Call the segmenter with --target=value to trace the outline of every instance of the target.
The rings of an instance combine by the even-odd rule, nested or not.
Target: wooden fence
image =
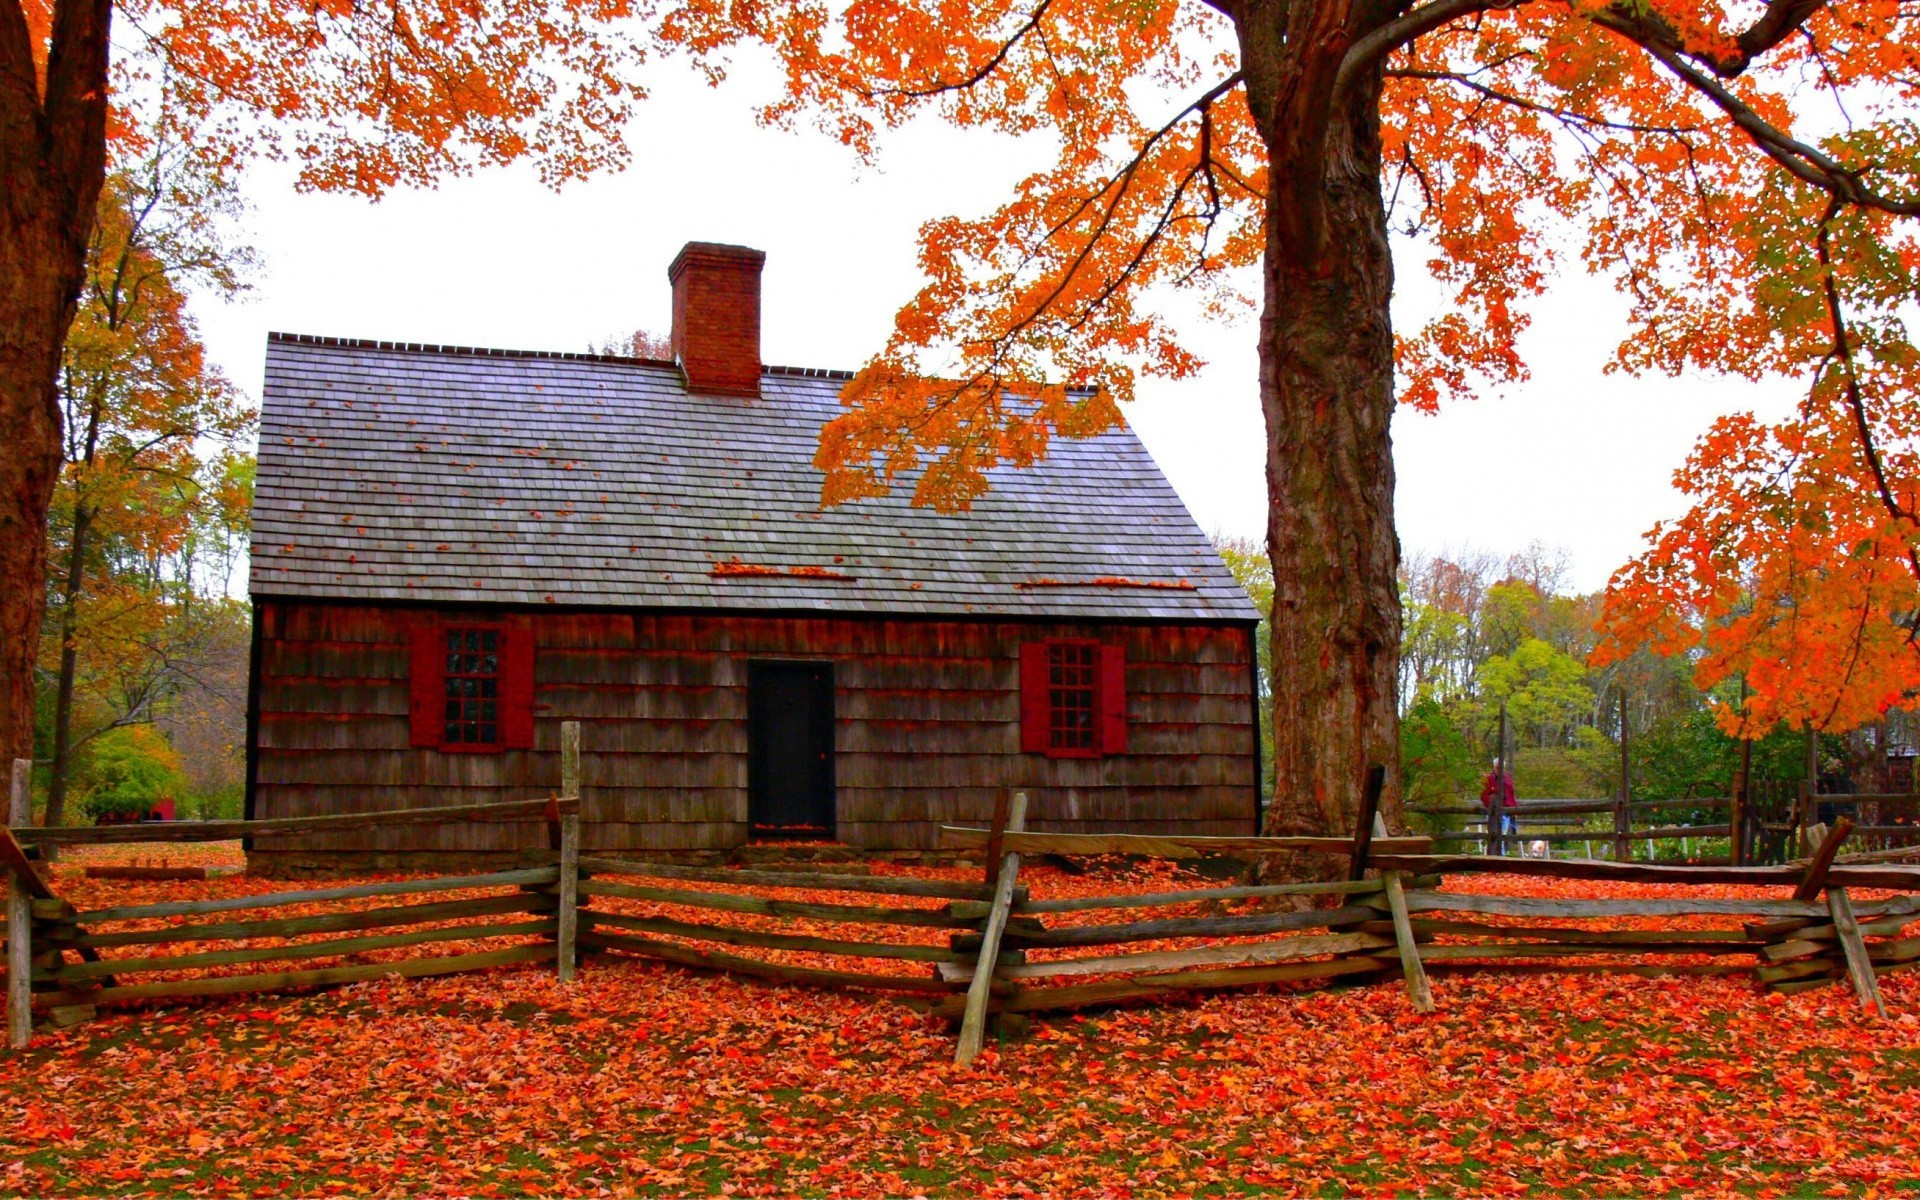
[[[1502,835],[1496,822],[1490,827],[1485,807],[1471,803],[1412,806],[1406,811],[1432,826],[1436,843],[1481,847],[1487,855],[1522,855],[1578,847],[1589,858],[1599,855],[1621,862],[1660,857],[1654,846],[1678,847],[1678,860],[1727,862],[1734,865],[1781,863],[1791,859],[1800,830],[1845,814],[1855,821],[1854,844],[1870,851],[1920,846],[1920,794],[1890,793],[1828,795],[1810,792],[1803,784],[1754,783],[1745,797],[1704,797],[1669,800],[1525,800],[1508,810],[1518,831]]]
[[[28,797],[29,761],[14,761],[8,829],[0,831],[0,866],[8,875],[7,945],[9,1042],[18,1049],[29,1042],[35,1006],[59,1016],[103,1003],[212,996],[332,985],[377,978],[441,975],[540,961],[554,962],[564,981],[574,970],[579,844],[579,725],[568,721],[563,729],[563,793],[545,800],[250,822],[189,822],[53,828],[31,826]],[[204,841],[422,823],[480,820],[545,821],[551,846],[527,857],[547,860],[517,869],[330,888],[81,910],[55,894],[33,857],[40,846]],[[425,953],[365,962],[368,954],[427,948]],[[327,963],[291,969],[246,970],[259,964]],[[274,913],[299,907],[297,916]]]
[[[1849,979],[1864,1004],[1883,1009],[1877,977],[1920,964],[1920,867],[1841,853],[1854,822],[1840,814],[1807,860],[1774,867],[1690,866],[1434,854],[1433,838],[1388,836],[1375,810],[1385,774],[1375,770],[1352,837],[1220,838],[1027,832],[1024,795],[1006,795],[990,829],[945,829],[943,845],[979,851],[988,868],[980,881],[646,863],[579,853],[577,754],[566,754],[565,793],[557,799],[459,810],[457,819],[549,819],[552,847],[516,870],[83,911],[55,896],[15,838],[0,832],[0,857],[13,878],[8,925],[9,1023],[16,1045],[25,1044],[33,1009],[230,994],[551,962],[563,981],[573,976],[576,953],[628,954],[769,981],[884,993],[959,1022],[958,1060],[973,1058],[994,1015],[1054,1011],[1271,983],[1402,978],[1417,1010],[1433,1009],[1429,974],[1474,971],[1614,972],[1639,975],[1751,975],[1770,989],[1790,992]],[[1338,864],[1332,880],[1035,898],[1018,877],[1028,855],[1117,855],[1171,859],[1315,854]],[[1681,894],[1661,899],[1582,899],[1485,895],[1441,890],[1446,876],[1493,872],[1545,878],[1681,884]],[[449,817],[454,809],[277,821],[285,831]],[[1685,894],[1686,885],[1781,887],[1779,898],[1729,900]],[[29,843],[70,841],[71,831],[20,830]],[[351,961],[354,955],[439,949],[380,961]],[[1855,904],[1849,888],[1897,893]],[[116,829],[150,839],[158,826]],[[577,745],[577,729],[563,732],[563,749]]]

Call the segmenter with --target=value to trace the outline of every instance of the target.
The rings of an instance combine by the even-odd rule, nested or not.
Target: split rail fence
[[[1481,847],[1487,855],[1526,855],[1543,845],[1549,852],[1571,846],[1621,862],[1658,855],[1655,846],[1677,848],[1677,860],[1726,862],[1732,865],[1783,863],[1791,859],[1801,830],[1843,814],[1856,822],[1852,844],[1867,850],[1920,847],[1920,795],[1906,793],[1818,794],[1799,784],[1755,781],[1743,796],[1652,800],[1525,800],[1503,811],[1512,816],[1516,831],[1503,834],[1481,805],[1469,802],[1408,807],[1408,813],[1438,825],[1458,825],[1431,833],[1436,844]]]
[[[580,854],[576,726],[563,730],[563,795],[547,801],[246,824],[217,834],[258,836],[402,821],[546,818],[552,842],[533,865],[486,873],[82,911],[55,896],[15,838],[0,835],[0,850],[13,877],[8,921],[9,1022],[16,1045],[25,1044],[33,1009],[285,989],[546,962],[570,980],[578,952],[639,956],[769,981],[888,994],[959,1022],[959,1061],[978,1054],[991,1021],[1009,1016],[1284,982],[1403,979],[1417,1010],[1433,1009],[1429,974],[1474,971],[1614,972],[1641,975],[1751,975],[1770,989],[1790,992],[1849,979],[1864,1004],[1885,1011],[1877,977],[1919,964],[1920,867],[1839,854],[1853,823],[1840,816],[1806,861],[1771,867],[1688,866],[1434,854],[1431,838],[1388,836],[1376,812],[1385,772],[1372,773],[1352,837],[1219,838],[1027,832],[1024,795],[1006,794],[990,829],[945,829],[943,844],[980,853],[987,873],[974,880],[675,865]],[[1030,856],[1127,855],[1155,860],[1307,854],[1334,860],[1336,880],[1035,898],[1019,877]],[[1442,891],[1447,876],[1490,872],[1569,880],[1781,887],[1779,898],[1577,899]],[[159,825],[95,830],[16,830],[30,844],[179,839],[188,831]],[[336,961],[353,955],[437,946],[455,951],[382,961]],[[1896,893],[1855,902],[1852,888]],[[281,969],[301,960],[333,964]]]

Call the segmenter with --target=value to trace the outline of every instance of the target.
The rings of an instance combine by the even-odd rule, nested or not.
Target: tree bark
[[[46,600],[47,516],[61,462],[61,420],[57,391],[62,349],[82,284],[88,240],[104,178],[110,0],[57,0],[42,76],[24,14],[15,0],[0,0],[0,447],[0,637],[0,758],[32,757],[34,673]]]
[[[1390,783],[1382,810],[1397,815],[1399,802],[1397,682],[1401,615],[1390,424],[1393,411],[1392,269],[1382,194],[1378,71],[1335,101],[1332,80],[1348,45],[1385,12],[1363,5],[1286,5],[1270,19],[1282,32],[1257,28],[1261,9],[1248,9],[1240,23],[1249,100],[1270,153],[1259,388],[1268,437],[1269,549],[1276,583],[1272,629],[1275,791],[1265,819],[1268,833],[1351,834],[1368,766],[1387,765]]]

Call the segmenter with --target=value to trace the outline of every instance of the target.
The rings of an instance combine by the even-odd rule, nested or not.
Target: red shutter
[[[513,749],[528,749],[534,746],[534,642],[532,630],[527,627],[507,627],[500,631],[499,736],[502,747]]]
[[[1125,654],[1123,646],[1103,645],[1099,647],[1099,668],[1097,673],[1100,752],[1104,755],[1125,754],[1127,747],[1127,697],[1125,677]]]
[[[432,618],[422,617],[412,621],[409,628],[410,651],[410,744],[415,747],[439,747],[443,731],[444,677],[444,658],[440,624]]]
[[[1049,713],[1048,708],[1048,657],[1045,642],[1028,642],[1020,646],[1020,720],[1022,753],[1044,753],[1048,748]]]

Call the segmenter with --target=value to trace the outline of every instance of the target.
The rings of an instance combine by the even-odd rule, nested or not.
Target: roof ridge
[[[267,341],[292,344],[495,358],[521,358],[608,363],[644,366],[678,370],[678,364],[671,360],[603,354],[599,353],[481,347],[269,331]],[[761,369],[767,375],[851,381],[855,373],[849,370],[768,364]]]
[[[669,360],[580,352],[494,348],[432,343],[402,342],[374,339],[268,331],[268,341],[295,344],[481,357],[522,358],[615,363],[677,369],[677,364]]]

